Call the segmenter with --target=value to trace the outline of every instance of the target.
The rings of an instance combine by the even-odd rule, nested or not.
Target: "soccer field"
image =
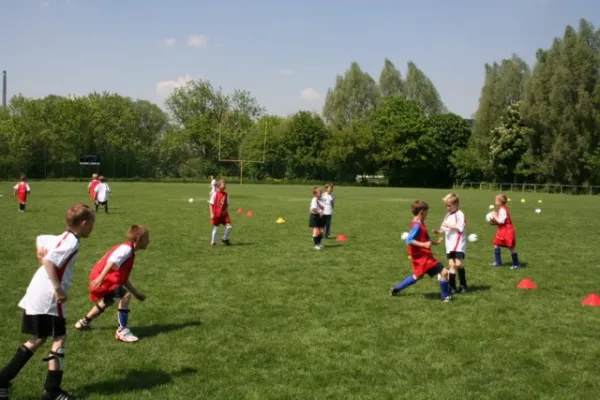
[[[484,217],[496,193],[483,191],[458,191],[469,224],[467,232],[479,234],[479,243],[468,243],[466,265],[471,293],[455,296],[450,305],[440,301],[438,282],[427,278],[393,298],[388,289],[412,272],[400,234],[409,229],[411,202],[418,198],[430,203],[429,230],[438,226],[445,212],[441,198],[448,191],[409,189],[337,187],[333,232],[346,234],[348,241],[324,240],[324,251],[314,251],[308,220],[312,186],[229,185],[233,230],[230,247],[211,248],[206,184],[111,183],[110,215],[99,213],[91,238],[83,239],[68,304],[68,338],[63,389],[85,399],[337,399],[597,399],[600,388],[600,345],[598,341],[600,309],[579,304],[589,293],[600,293],[598,250],[600,203],[599,197],[507,193],[517,233],[519,255],[526,268],[509,271],[510,253],[503,251],[504,268],[488,267],[493,258],[492,240],[495,228],[486,224]],[[67,206],[82,201],[89,203],[85,183],[32,182],[27,212],[21,215],[11,191],[13,183],[4,181],[0,187],[1,278],[0,283],[0,366],[7,362],[27,336],[20,335],[21,311],[16,307],[38,265],[35,256],[35,237],[39,234],[58,234],[64,230],[64,211]],[[76,331],[72,325],[92,307],[87,292],[89,268],[111,247],[124,240],[124,232],[130,223],[144,224],[152,231],[149,249],[137,253],[131,281],[149,297],[145,302],[131,301],[130,328],[141,340],[132,345],[115,341],[116,309],[110,309],[86,332]],[[13,399],[38,399],[47,366],[40,360],[48,354],[48,345],[35,356],[13,383]],[[518,290],[515,285],[526,276],[539,285],[537,290]],[[446,265],[443,244],[433,250]],[[254,218],[234,212],[239,208],[255,212]],[[275,224],[280,216],[288,223]]]

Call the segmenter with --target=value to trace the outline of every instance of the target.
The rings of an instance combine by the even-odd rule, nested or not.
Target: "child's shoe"
[[[79,330],[86,330],[91,328],[91,323],[86,320],[83,318],[79,320],[78,320],[76,324],[75,323],[75,328]]]
[[[116,340],[129,343],[137,342],[140,339],[134,335],[132,333],[129,328],[120,328],[116,331],[115,338]]]
[[[65,392],[61,389],[58,390],[60,391],[53,393],[49,392],[45,390],[44,391],[41,396],[40,400],[72,400],[75,398],[66,392]]]

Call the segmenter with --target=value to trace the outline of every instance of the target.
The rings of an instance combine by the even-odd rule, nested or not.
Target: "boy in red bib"
[[[413,218],[410,231],[406,241],[412,264],[413,274],[409,276],[402,282],[393,288],[390,293],[392,296],[396,296],[403,290],[421,280],[426,273],[430,277],[438,276],[441,292],[441,300],[448,303],[451,299],[449,290],[448,271],[433,255],[430,246],[439,244],[443,241],[443,237],[433,242],[430,238],[425,223],[429,208],[428,204],[423,201],[417,200],[412,205],[412,210]]]
[[[498,207],[498,211],[493,213],[493,217],[490,223],[497,226],[497,231],[493,241],[494,248],[495,260],[490,266],[502,266],[501,251],[501,247],[509,248],[512,258],[512,265],[511,269],[516,269],[521,268],[521,266],[516,248],[516,235],[515,228],[512,222],[511,214],[506,206],[507,198],[504,194],[498,194],[495,199],[495,203]]]
[[[92,175],[92,180],[89,182],[88,187],[88,192],[91,199],[95,204],[97,203],[96,198],[96,194],[95,189],[101,181],[98,178],[98,174],[93,173],[95,174]]]
[[[90,297],[93,302],[97,302],[87,315],[76,323],[75,328],[81,330],[90,328],[92,321],[104,312],[106,308],[114,304],[117,299],[119,300],[118,317],[118,328],[115,335],[116,340],[127,342],[135,342],[139,339],[134,336],[128,327],[129,302],[132,294],[140,301],[144,301],[146,296],[135,288],[129,278],[135,259],[135,250],[145,250],[150,242],[148,229],[141,225],[132,225],[127,232],[127,241],[112,247],[92,269],[90,275]]]
[[[231,244],[229,240],[232,229],[231,220],[228,211],[230,198],[226,190],[226,185],[224,180],[220,180],[217,187],[218,189],[216,192],[212,193],[209,202],[209,207],[211,222],[213,226],[211,241],[211,246],[215,248],[217,240],[219,228],[219,225],[225,225],[225,231],[222,239],[222,243],[227,246]]]
[[[26,201],[28,196],[30,192],[30,188],[27,182],[25,175],[20,175],[20,182],[13,187],[14,193],[18,200],[19,204],[19,212],[25,212]]]

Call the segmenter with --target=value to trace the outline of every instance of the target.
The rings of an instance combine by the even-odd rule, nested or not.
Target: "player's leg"
[[[492,266],[501,266],[502,264],[501,249],[499,244],[494,243],[494,255],[495,259],[493,263],[489,264]]]
[[[395,286],[394,286],[390,292],[390,295],[395,296],[399,294],[400,292],[416,283],[423,278],[424,274],[411,274],[401,282]]]
[[[324,216],[325,222],[325,238],[329,239],[330,238],[331,228],[331,220],[332,216],[330,215],[326,215]]]
[[[452,252],[447,255],[449,270],[449,285],[451,293],[455,293],[457,291],[456,282],[456,265],[454,257],[455,257],[455,252]]]
[[[457,293],[461,294],[466,292],[467,288],[466,271],[464,264],[464,260],[465,256],[463,252],[457,252],[455,262],[455,267],[458,273],[459,279],[459,287]]]
[[[216,246],[219,228],[219,223],[215,221],[213,221],[212,224],[213,224],[213,228],[211,236],[211,245],[212,247]]]
[[[509,247],[509,249],[511,253],[512,260],[512,264],[511,269],[516,269],[521,268],[521,265],[518,254],[516,250],[516,246],[512,246],[514,247]]]
[[[34,337],[26,342],[17,349],[17,351],[10,361],[0,370],[0,400],[5,400],[9,399],[9,387],[11,382],[19,373],[22,369],[32,357],[38,348],[42,346],[47,339]]]
[[[448,280],[449,276],[449,272],[448,269],[444,268],[440,262],[433,268],[428,271],[428,275],[431,277],[437,275],[439,280],[441,295],[441,299],[446,302],[451,301],[451,296],[449,284]]]
[[[103,314],[106,309],[107,308],[114,304],[114,293],[113,293],[106,296],[95,304],[85,317],[77,321],[74,328],[81,330],[89,329],[91,326],[91,322],[102,314]]]
[[[108,214],[108,201],[106,201],[103,203],[104,209],[106,214]]]
[[[225,229],[224,234],[222,239],[222,243],[226,245],[230,245],[229,237],[230,237],[232,231],[232,227],[230,218],[228,214],[227,214],[224,220],[225,224]]]
[[[131,331],[128,326],[128,317],[130,312],[129,305],[131,299],[131,295],[125,288],[121,287],[118,290],[121,292],[117,294],[121,297],[120,298],[118,309],[117,318],[118,327],[115,334],[115,338],[120,341],[129,343],[136,342],[139,340]]]
[[[55,321],[62,320],[62,325],[56,332],[65,332],[61,335],[55,336],[53,341],[50,355],[42,360],[48,362],[48,369],[46,379],[44,383],[44,390],[41,397],[41,400],[68,400],[73,398],[69,394],[63,391],[61,387],[62,383],[64,365],[66,334],[66,324],[62,318],[56,318]]]

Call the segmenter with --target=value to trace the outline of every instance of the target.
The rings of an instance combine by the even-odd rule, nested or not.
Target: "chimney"
[[[3,72],[3,77],[2,96],[2,106],[5,107],[7,106],[7,72],[5,69]]]

